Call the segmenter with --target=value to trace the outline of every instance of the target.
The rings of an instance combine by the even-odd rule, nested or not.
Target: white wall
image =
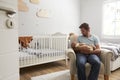
[[[103,0],[81,0],[80,4],[81,2],[80,7],[80,17],[81,23],[85,22],[89,23],[89,24],[91,28],[91,32],[96,35],[100,37],[101,37],[102,22],[102,6]]]
[[[45,33],[50,33],[61,32],[69,34],[67,33],[71,32],[78,32],[79,29],[78,28],[80,24],[80,6],[79,1],[81,0],[40,0],[40,4],[36,5],[29,2],[29,0],[24,0],[29,8],[29,11],[27,12],[19,12],[19,35],[33,35]],[[52,17],[48,18],[40,18],[36,17],[36,12],[40,9],[47,9],[51,11]]]

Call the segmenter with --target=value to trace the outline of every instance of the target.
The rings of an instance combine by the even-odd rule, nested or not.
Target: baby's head
[[[76,47],[77,43],[78,42],[72,42],[71,46],[72,48]]]

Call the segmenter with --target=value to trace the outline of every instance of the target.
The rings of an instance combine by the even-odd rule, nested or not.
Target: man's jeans
[[[94,54],[87,54],[77,53],[76,56],[76,64],[77,68],[78,80],[98,80],[98,78],[100,67],[101,62],[98,56]],[[87,62],[91,64],[91,68],[90,75],[89,73],[88,79],[86,79],[86,75],[85,70],[86,72],[85,68],[85,65]]]

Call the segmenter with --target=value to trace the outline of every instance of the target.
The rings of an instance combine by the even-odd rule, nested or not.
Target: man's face
[[[82,35],[87,36],[88,36],[90,31],[83,28],[79,29],[81,30]]]

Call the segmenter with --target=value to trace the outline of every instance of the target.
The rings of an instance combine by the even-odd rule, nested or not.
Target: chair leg
[[[71,74],[71,80],[74,80],[75,79],[75,75]]]
[[[109,75],[104,75],[104,80],[109,80]]]

